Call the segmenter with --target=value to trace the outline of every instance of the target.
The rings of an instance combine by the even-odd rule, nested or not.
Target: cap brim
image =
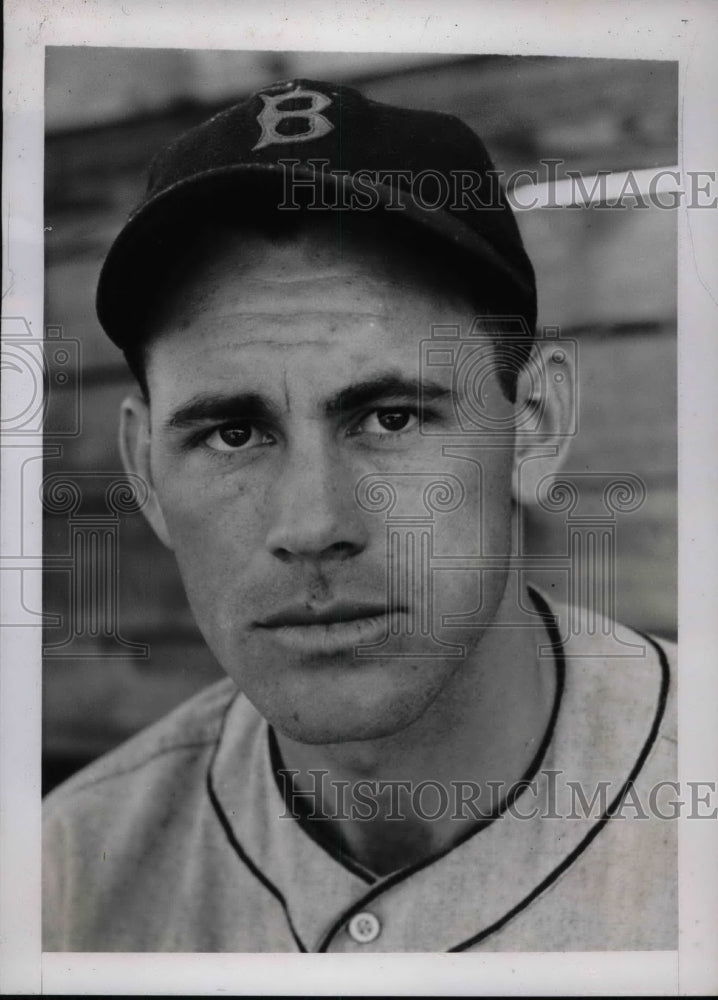
[[[249,196],[252,190],[270,192],[286,179],[283,164],[235,164],[207,171],[177,182],[143,204],[131,217],[112,245],[100,273],[96,299],[97,314],[103,328],[116,345],[125,350],[143,335],[141,320],[149,298],[181,244],[191,237],[193,226],[202,221],[201,209],[229,192]],[[403,218],[442,240],[461,254],[483,263],[484,271],[476,274],[477,292],[484,288],[489,297],[512,298],[511,312],[523,316],[532,330],[535,322],[535,296],[531,264],[526,256],[524,261],[530,277],[513,268],[490,242],[456,215],[440,209],[424,209],[409,198],[403,200],[401,209],[387,209],[388,204],[396,204],[396,193],[389,185],[371,185],[371,191],[376,193],[377,208],[384,208],[386,219]],[[357,192],[366,196],[366,182],[357,188],[351,175],[324,174],[321,179],[325,191]],[[292,174],[299,179],[315,180],[315,171],[295,163]],[[256,207],[248,196],[245,201],[248,219]],[[273,209],[281,212],[278,200]]]

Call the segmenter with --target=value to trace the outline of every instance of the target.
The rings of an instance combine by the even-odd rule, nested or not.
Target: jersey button
[[[377,917],[373,914],[369,912],[364,912],[353,915],[348,924],[348,931],[353,940],[360,944],[365,944],[373,942],[379,935],[381,930],[381,926]]]

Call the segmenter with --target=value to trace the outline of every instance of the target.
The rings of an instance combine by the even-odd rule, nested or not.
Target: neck
[[[556,675],[552,657],[538,657],[538,646],[550,643],[545,626],[528,617],[518,628],[510,626],[520,614],[516,588],[508,585],[493,627],[486,629],[469,658],[423,715],[402,731],[377,740],[319,745],[300,744],[277,733],[277,745],[284,769],[293,772],[289,789],[295,800],[303,796],[308,824],[319,822],[321,834],[379,876],[442,852],[494,814],[512,785],[526,776],[536,757],[549,724],[556,693]]]

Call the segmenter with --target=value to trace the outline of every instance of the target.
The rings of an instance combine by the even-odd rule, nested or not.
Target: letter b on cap
[[[265,106],[256,118],[262,130],[260,137],[253,150],[260,149],[272,144],[283,144],[318,139],[335,128],[330,121],[320,113],[333,102],[328,97],[321,93],[296,87],[291,93],[276,95],[259,94]],[[283,135],[276,130],[281,121],[302,118],[307,124],[306,130],[295,134]],[[309,107],[296,110],[280,110],[278,106],[286,101],[303,97],[309,100]]]

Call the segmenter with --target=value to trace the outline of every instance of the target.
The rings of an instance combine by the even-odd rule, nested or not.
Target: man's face
[[[347,235],[319,225],[314,231],[283,241],[249,233],[215,232],[163,301],[148,352],[151,478],[196,620],[216,658],[268,721],[289,737],[303,742],[336,742],[374,738],[398,732],[422,715],[453,683],[457,671],[471,669],[483,626],[495,617],[505,586],[506,572],[484,573],[445,569],[428,574],[428,555],[506,555],[510,542],[512,448],[467,443],[456,418],[451,367],[421,372],[425,387],[420,397],[420,342],[430,336],[432,324],[455,324],[468,331],[473,313],[459,293],[443,289],[403,244],[383,242],[370,232]],[[457,497],[448,514],[427,503],[427,485],[442,480]],[[485,387],[484,405],[504,419],[512,410],[494,378]],[[474,613],[471,626],[446,626],[444,616]],[[381,502],[381,481],[397,493],[391,510]],[[379,644],[375,652],[357,656],[357,647]]]

